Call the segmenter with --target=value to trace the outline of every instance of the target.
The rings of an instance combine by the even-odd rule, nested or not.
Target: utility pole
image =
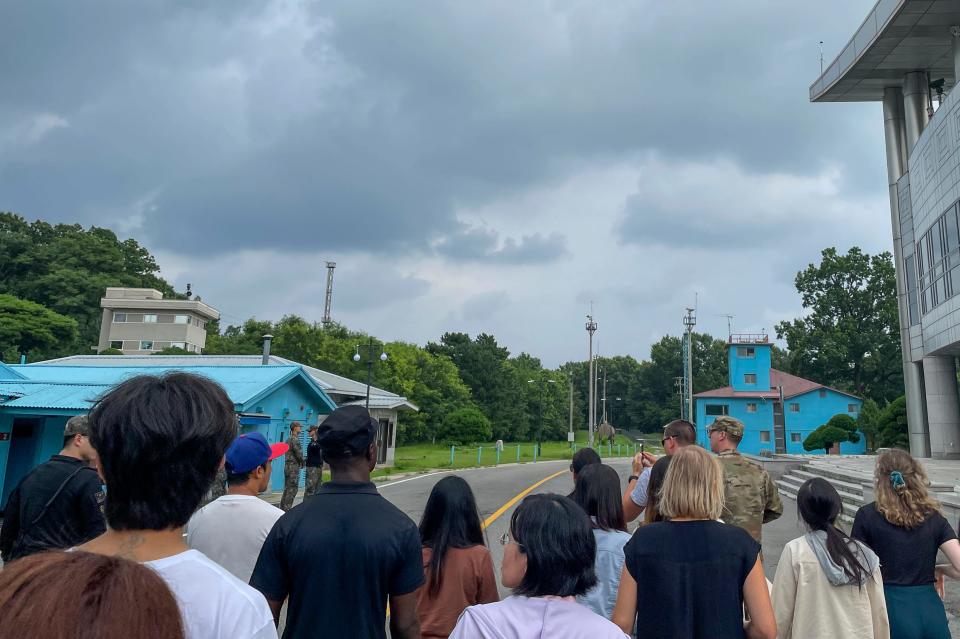
[[[588,385],[588,446],[594,447],[594,430],[595,418],[594,395],[594,370],[593,347],[593,337],[598,328],[597,324],[594,320],[592,313],[587,315],[586,329],[589,335]]]
[[[328,261],[326,262],[327,274],[327,278],[325,300],[325,308],[322,323],[324,328],[328,328],[332,321],[331,312],[334,270],[336,267],[336,262]]]
[[[605,368],[603,371],[603,380],[602,405],[602,422],[607,422],[607,408],[606,404],[607,398],[607,372]]]
[[[574,425],[574,405],[573,394],[574,390],[572,376],[569,385],[569,435],[570,447],[572,448],[575,442]]]
[[[693,350],[692,337],[693,329],[696,324],[695,308],[686,308],[687,313],[683,320],[685,328],[683,343],[683,409],[681,418],[693,423],[694,422],[692,388],[692,348]]]
[[[683,380],[682,376],[674,378],[674,384],[677,395],[679,399],[679,408],[680,410],[678,414],[682,417],[684,412]]]

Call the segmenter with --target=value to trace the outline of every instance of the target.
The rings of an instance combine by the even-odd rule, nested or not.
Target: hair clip
[[[892,471],[890,474],[890,478],[892,485],[895,489],[906,486],[906,483],[901,472],[899,471]]]

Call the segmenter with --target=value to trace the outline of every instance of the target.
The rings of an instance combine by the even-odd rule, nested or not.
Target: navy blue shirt
[[[289,597],[284,639],[315,637],[343,637],[384,638],[387,597],[412,593],[424,583],[421,543],[417,527],[409,517],[381,496],[372,483],[328,482],[311,498],[288,512],[278,520],[265,541],[249,583],[269,600],[282,601]]]
[[[630,574],[637,582],[637,635],[646,639],[668,638],[703,639],[744,638],[742,585],[756,564],[761,547],[744,529],[714,521],[692,521],[676,522],[664,521],[640,527],[624,548],[625,564]]]

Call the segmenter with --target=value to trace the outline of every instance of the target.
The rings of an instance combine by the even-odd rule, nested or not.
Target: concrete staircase
[[[864,482],[872,486],[872,478],[866,479],[859,476],[852,476],[829,465],[812,462],[803,465],[798,469],[793,470],[782,476],[777,482],[781,497],[787,497],[795,501],[797,492],[802,484],[808,480],[817,477],[822,477],[832,484],[837,490],[843,503],[840,519],[851,524],[858,509],[865,503],[864,496]]]

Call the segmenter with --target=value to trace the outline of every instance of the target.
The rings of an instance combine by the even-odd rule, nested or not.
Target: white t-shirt
[[[186,639],[277,639],[277,632],[269,606],[261,593],[241,581],[197,550],[192,549],[173,556],[143,563],[155,570],[167,583],[177,599],[184,621]]]
[[[248,583],[265,540],[272,527],[285,512],[257,497],[245,495],[223,495],[192,515],[187,527],[187,544],[222,566],[243,582]]]

